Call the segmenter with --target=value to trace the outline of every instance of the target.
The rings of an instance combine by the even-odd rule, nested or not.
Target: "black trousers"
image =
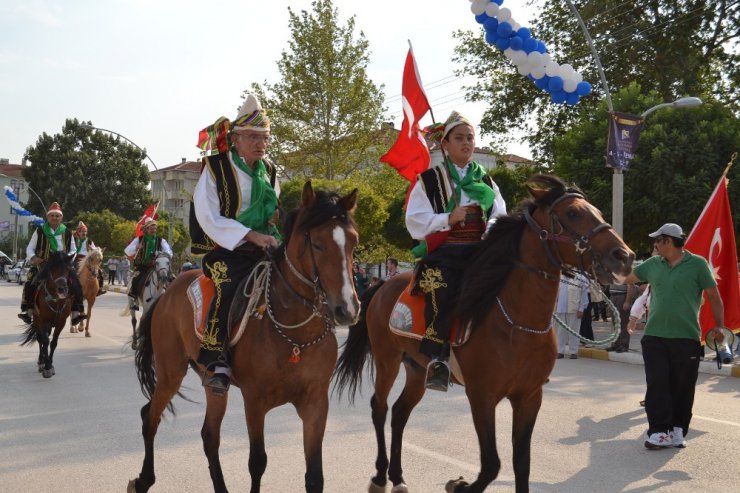
[[[461,283],[464,270],[472,255],[475,245],[443,245],[421,260],[417,272],[417,285],[426,297],[425,310],[425,320],[426,328],[425,335],[421,342],[420,351],[424,354],[433,358],[446,358],[446,349],[452,324],[455,296]]]
[[[222,248],[217,248],[206,254],[202,262],[204,274],[215,283],[215,296],[209,312],[198,358],[198,362],[204,365],[208,368],[218,362],[229,365],[229,355],[227,350],[228,326],[228,319],[231,302],[241,281],[247,277],[256,264],[264,258],[264,252],[260,249],[249,244],[232,251]]]
[[[22,294],[21,307],[21,311],[25,311],[34,308],[35,304],[34,299],[38,284],[37,280],[39,270],[37,266],[33,266],[29,270]],[[84,312],[82,289],[77,273],[75,269],[71,269],[69,274],[68,281],[71,290],[74,297],[72,307],[72,311]]]
[[[583,316],[580,321],[580,328],[579,332],[581,336],[594,341],[594,337],[592,321],[592,307],[593,303],[589,301],[589,304],[586,309]],[[588,294],[590,301],[590,293],[589,296]]]
[[[648,420],[648,437],[651,433],[672,431],[674,427],[681,427],[685,436],[688,432],[691,419],[698,371],[701,348],[699,341],[688,339],[671,339],[652,336],[644,336],[641,342],[644,362],[647,388],[645,399],[645,407]]]

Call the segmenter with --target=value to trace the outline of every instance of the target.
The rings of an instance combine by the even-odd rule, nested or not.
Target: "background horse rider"
[[[133,274],[128,294],[129,300],[129,307],[133,310],[138,310],[137,297],[143,286],[142,285],[146,277],[146,273],[152,266],[158,254],[161,252],[165,253],[172,258],[173,252],[169,244],[165,239],[157,235],[157,222],[151,218],[147,218],[144,224],[143,235],[133,239],[125,249],[124,253],[131,258],[133,258]]]
[[[76,256],[74,262],[75,269],[76,271],[80,263],[82,263],[88,254],[88,249],[96,248],[94,244],[88,237],[88,229],[84,222],[79,221],[78,226],[74,233],[74,237],[76,245]],[[108,291],[103,290],[104,280],[102,269],[99,269],[97,274],[99,286],[97,296],[99,296],[106,293]]]
[[[71,256],[75,255],[77,249],[73,235],[62,222],[63,214],[61,207],[57,202],[53,202],[46,213],[47,221],[35,230],[26,249],[26,258],[30,259],[31,265],[23,291],[21,303],[21,313],[17,316],[29,325],[32,321],[32,314],[35,302],[34,298],[37,287],[36,276],[49,257],[50,253],[59,251],[64,252]],[[71,315],[72,325],[78,324],[87,317],[84,313],[82,290],[76,271],[72,269],[69,277],[69,281],[74,297]]]
[[[279,187],[274,166],[265,158],[270,136],[270,121],[256,97],[249,94],[233,123],[222,117],[212,126],[202,131],[199,146],[217,148],[221,153],[204,158],[204,166],[194,192],[190,225],[193,253],[206,253],[202,262],[204,274],[215,283],[216,299],[209,313],[198,361],[214,374],[204,380],[204,385],[220,396],[228,390],[231,372],[226,341],[230,303],[241,280],[247,276],[258,262],[264,258],[264,247],[277,247],[279,234],[276,227]]]

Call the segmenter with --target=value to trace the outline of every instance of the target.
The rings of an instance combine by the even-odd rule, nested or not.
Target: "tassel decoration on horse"
[[[292,354],[290,358],[289,357],[289,362],[292,363],[296,364],[300,362],[301,360],[300,356],[301,350],[299,346],[295,345],[294,345],[292,350]]]

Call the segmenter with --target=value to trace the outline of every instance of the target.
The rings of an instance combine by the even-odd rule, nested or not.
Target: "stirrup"
[[[31,324],[32,322],[32,316],[27,312],[22,312],[17,315],[22,321],[23,321],[27,324]]]
[[[428,364],[427,368],[425,386],[428,389],[446,392],[448,390],[450,383],[450,369],[448,364],[445,360],[434,359]]]

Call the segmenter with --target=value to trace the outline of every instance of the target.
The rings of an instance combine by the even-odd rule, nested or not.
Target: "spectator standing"
[[[369,279],[366,272],[365,268],[360,265],[356,263],[354,266],[354,281],[355,287],[358,297],[362,296],[368,287]]]
[[[566,344],[570,349],[570,359],[577,359],[579,340],[577,334],[580,327],[580,321],[584,315],[588,305],[588,283],[586,279],[579,275],[571,279],[561,276],[556,304],[555,313],[568,327],[576,333],[575,335],[557,323],[558,360],[564,358]]]
[[[597,321],[602,320],[607,321],[605,297],[605,293],[600,285],[589,285],[589,291],[592,309],[592,320]]]
[[[117,267],[117,275],[120,281],[124,286],[128,286],[129,281],[130,267],[130,261],[126,256],[122,256]]]
[[[724,313],[723,305],[712,271],[704,258],[684,250],[685,238],[681,226],[669,222],[650,234],[658,254],[636,267],[626,279],[625,283],[646,282],[650,283],[650,309],[644,336],[641,342],[647,386],[645,407],[648,420],[647,440],[643,444],[651,450],[669,447],[685,448],[691,418],[701,350],[701,332],[698,315],[704,291],[707,296],[715,321],[715,326],[712,330],[717,341],[723,342]]]
[[[398,260],[394,258],[388,258],[386,262],[387,273],[385,279],[388,280],[400,273],[398,270]]]
[[[107,264],[108,269],[109,273],[109,285],[115,285],[115,282],[117,274],[117,270],[119,263],[118,257],[112,256],[109,260]]]

